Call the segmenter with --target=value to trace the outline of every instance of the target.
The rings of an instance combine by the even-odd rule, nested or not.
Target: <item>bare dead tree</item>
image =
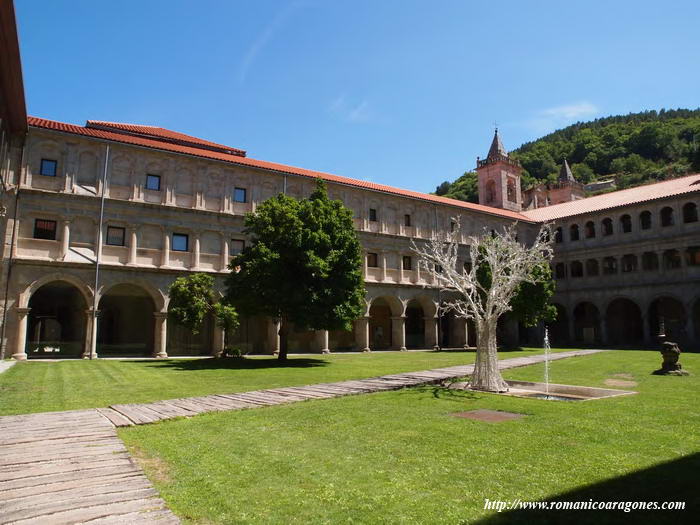
[[[532,270],[537,266],[549,262],[553,256],[551,226],[543,224],[532,244],[527,245],[519,241],[517,235],[517,222],[496,233],[485,232],[481,235],[468,237],[468,260],[464,259],[464,247],[460,258],[460,222],[456,217],[454,231],[437,236],[421,245],[412,240],[413,251],[420,257],[419,265],[433,273],[436,285],[447,291],[456,292],[457,298],[446,301],[442,310],[454,312],[455,316],[473,320],[477,330],[477,350],[475,368],[470,381],[471,388],[487,391],[500,392],[508,391],[508,386],[501,376],[498,366],[496,330],[499,318],[511,309],[510,302],[523,282],[537,282]],[[490,270],[490,282],[484,278],[484,270]]]

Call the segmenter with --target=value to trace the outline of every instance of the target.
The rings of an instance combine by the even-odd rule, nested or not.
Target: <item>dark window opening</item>
[[[378,267],[378,257],[377,253],[368,252],[367,255],[367,266],[370,267]]]
[[[640,225],[642,230],[647,230],[651,228],[652,226],[652,216],[651,212],[647,211],[645,211],[640,214]]]
[[[595,224],[591,221],[590,221],[586,223],[585,228],[585,232],[586,238],[595,238],[596,235],[595,230]]]
[[[116,246],[125,246],[125,228],[119,227],[108,226],[107,231],[107,235],[106,244]]]
[[[410,227],[411,225],[411,215],[409,214],[405,214],[404,217],[404,226],[406,227]]]
[[[246,203],[247,201],[247,190],[244,188],[240,188],[236,187],[234,190],[233,197],[233,201],[239,203]]]
[[[36,219],[34,227],[34,239],[56,240],[56,228],[57,224],[56,221],[52,220]]]
[[[609,218],[605,218],[602,222],[602,230],[603,236],[609,236],[613,234],[613,224],[611,219]]]
[[[670,207],[666,207],[661,210],[661,223],[662,227],[672,226],[674,224],[673,213],[673,209]]]
[[[626,273],[633,272],[637,271],[637,267],[638,263],[636,256],[632,254],[628,254],[623,256],[622,261],[622,272]]]
[[[412,257],[410,256],[403,256],[402,259],[402,265],[404,270],[412,270]]]
[[[671,270],[679,269],[682,263],[680,253],[676,250],[666,250],[663,254],[664,269]]]
[[[630,215],[626,214],[622,216],[621,215],[620,220],[622,231],[624,233],[630,233],[632,230],[632,221]]]
[[[684,223],[692,223],[698,221],[698,212],[696,203],[686,203],[683,207],[683,219]]]
[[[579,234],[579,229],[578,225],[575,224],[570,227],[570,240],[573,241],[578,241],[580,237]]]
[[[603,274],[607,275],[616,274],[617,272],[617,260],[613,257],[607,257],[603,259]]]
[[[377,222],[377,210],[373,208],[370,208],[369,211],[369,221],[373,222]]]
[[[562,243],[563,241],[563,231],[561,227],[557,227],[555,231],[555,235],[554,237],[555,243]]]
[[[571,277],[576,278],[583,277],[583,265],[580,261],[575,261],[570,264]]]

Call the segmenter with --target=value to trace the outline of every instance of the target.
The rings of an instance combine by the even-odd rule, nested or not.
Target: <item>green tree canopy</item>
[[[249,315],[264,315],[280,320],[280,359],[287,359],[287,336],[292,322],[296,328],[320,330],[351,329],[353,321],[363,313],[365,291],[361,269],[362,255],[360,244],[353,224],[353,213],[338,200],[329,200],[324,182],[318,180],[316,189],[308,199],[298,200],[281,194],[262,203],[254,213],[247,214],[245,222],[247,232],[253,241],[242,253],[232,259],[226,283],[228,300],[242,312]]]

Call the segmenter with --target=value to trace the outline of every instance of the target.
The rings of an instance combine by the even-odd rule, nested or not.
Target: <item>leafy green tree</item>
[[[320,330],[351,329],[353,321],[363,314],[365,292],[362,274],[362,251],[353,223],[353,213],[338,200],[329,200],[324,182],[318,179],[316,189],[308,199],[298,200],[281,194],[262,203],[255,212],[247,214],[245,219],[246,233],[252,237],[252,243],[240,254],[232,259],[226,283],[228,300],[242,312],[249,315],[264,315],[280,320],[280,361],[287,358],[288,336],[292,323],[296,328]]]
[[[169,287],[170,302],[169,311],[173,320],[177,323],[187,328],[194,334],[199,333],[203,322],[207,315],[213,315],[217,325],[225,331],[225,347],[228,347],[227,341],[231,334],[239,326],[238,315],[234,307],[221,301],[217,301],[214,289],[214,277],[204,273],[196,273],[191,275],[177,278]]]

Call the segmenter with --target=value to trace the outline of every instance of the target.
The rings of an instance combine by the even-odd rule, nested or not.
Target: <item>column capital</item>
[[[389,318],[392,320],[405,320],[406,318],[405,314],[400,316],[393,316]]]
[[[16,309],[17,314],[22,315],[26,315],[30,313],[31,309],[32,308],[26,307],[24,308],[18,307]]]
[[[168,315],[168,313],[166,312],[154,312],[153,314],[156,319],[166,319]]]

